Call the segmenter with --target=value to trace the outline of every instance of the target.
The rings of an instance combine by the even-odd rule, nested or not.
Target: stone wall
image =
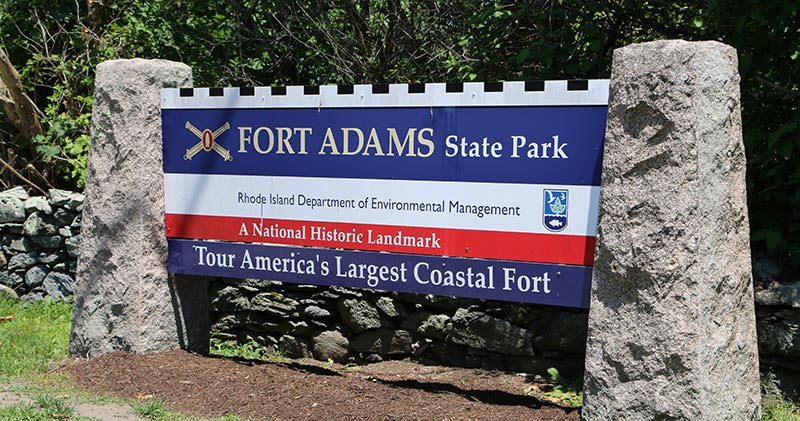
[[[578,377],[583,369],[587,327],[587,312],[583,310],[479,300],[293,284],[258,280],[219,279],[211,287],[212,333],[216,338],[244,343],[255,340],[270,352],[278,352],[288,357],[310,357],[358,364],[383,360],[408,358],[425,363],[497,369],[543,374],[548,367],[555,367],[568,376]],[[795,284],[774,284],[756,293],[759,350],[762,373],[774,379],[782,390],[792,395],[800,395],[800,282]]]
[[[757,327],[759,342],[759,356],[762,373],[775,382],[779,388],[793,395],[800,397],[800,282],[790,284],[776,284],[755,293]]]
[[[359,363],[380,361],[384,359],[410,358],[418,361],[450,365],[529,372],[543,372],[549,367],[557,367],[561,372],[577,375],[582,369],[586,335],[587,313],[582,310],[437,296],[313,286],[254,280],[222,280],[212,285],[211,300],[213,326],[211,333],[220,339],[246,342],[251,340],[289,357],[312,357],[322,360]]]
[[[49,197],[41,196],[31,196],[20,186],[0,193],[0,234],[2,238],[2,251],[0,255],[0,284],[9,295],[21,297],[24,301],[40,301],[47,295],[58,301],[68,301],[74,293],[75,285],[76,258],[80,242],[81,212],[83,204],[83,194],[54,189],[49,190]]]

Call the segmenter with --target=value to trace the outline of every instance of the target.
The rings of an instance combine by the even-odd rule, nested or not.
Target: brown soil
[[[202,356],[181,351],[136,356],[117,352],[99,358],[74,360],[61,368],[70,375],[76,384],[94,393],[125,398],[162,399],[170,410],[189,415],[211,417],[235,415],[245,418],[273,420],[373,420],[378,421],[411,420],[566,420],[579,421],[579,410],[563,407],[540,398],[539,386],[518,375],[480,370],[423,365],[402,361],[391,361],[351,368],[308,360],[295,360],[280,364],[242,361]],[[525,393],[532,385],[534,392]]]

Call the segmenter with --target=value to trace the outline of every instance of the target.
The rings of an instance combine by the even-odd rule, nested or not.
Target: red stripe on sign
[[[595,237],[583,236],[472,230],[326,222],[302,221],[233,217],[166,214],[166,229],[168,238],[200,239],[337,248],[444,256],[451,256],[590,266],[593,262]]]

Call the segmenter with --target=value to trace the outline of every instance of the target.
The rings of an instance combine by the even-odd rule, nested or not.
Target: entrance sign
[[[166,227],[169,240],[169,271],[177,273],[256,278],[581,307],[587,307],[595,240],[604,132],[607,112],[608,80],[576,81],[298,87],[165,89],[162,94]]]

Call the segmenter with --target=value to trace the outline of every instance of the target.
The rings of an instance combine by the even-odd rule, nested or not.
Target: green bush
[[[690,1],[679,4],[658,0],[606,3],[583,0],[561,0],[542,2],[436,0],[428,2],[386,2],[374,0],[355,2],[278,0],[189,2],[176,0],[134,0],[126,2],[77,2],[70,0],[6,0],[0,3],[0,45],[6,49],[34,101],[43,112],[46,134],[25,140],[0,116],[0,156],[10,161],[9,147],[14,150],[14,166],[37,181],[43,177],[56,186],[81,189],[85,175],[94,67],[102,60],[133,57],[160,58],[181,61],[193,67],[196,86],[311,84],[595,78],[608,78],[613,49],[632,43],[656,39],[720,40],[736,47],[739,51],[745,147],[748,159],[748,195],[753,249],[800,269],[800,113],[798,109],[800,65],[798,4],[793,1]]]

